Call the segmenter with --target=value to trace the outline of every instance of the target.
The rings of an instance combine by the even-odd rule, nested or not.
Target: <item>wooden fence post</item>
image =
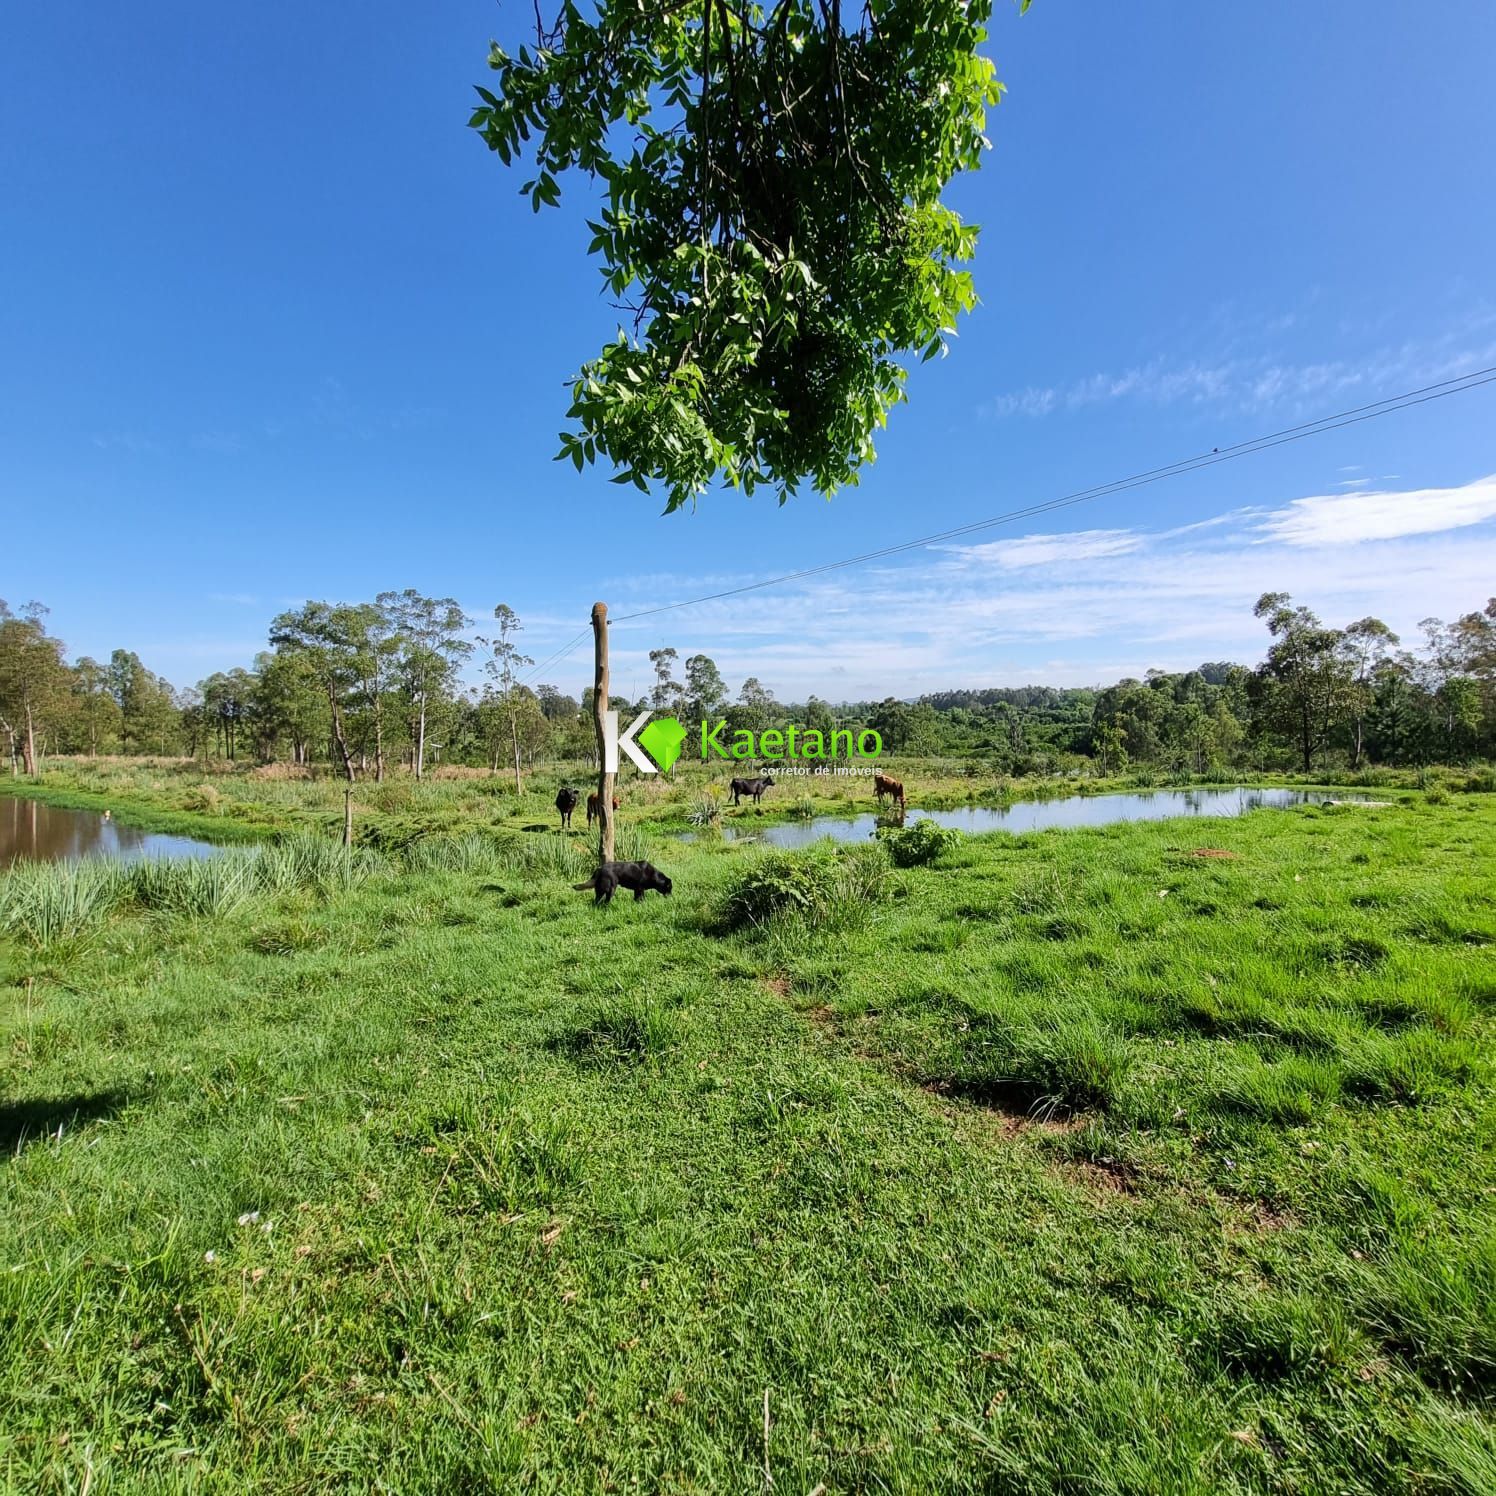
[[[597,738],[599,772],[598,803],[600,830],[600,862],[614,861],[615,835],[613,804],[615,776],[607,767],[606,734],[606,716],[610,703],[610,683],[606,603],[596,602],[591,610],[595,649],[594,722]]]

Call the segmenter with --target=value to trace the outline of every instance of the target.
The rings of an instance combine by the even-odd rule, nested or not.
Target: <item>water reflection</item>
[[[1158,790],[1018,802],[1002,807],[970,806],[947,810],[908,810],[905,825],[926,819],[967,832],[1002,830],[1014,833],[1043,830],[1101,826],[1123,822],[1157,820],[1179,817],[1235,817],[1255,808],[1282,808],[1305,803],[1325,803],[1338,798],[1327,793],[1284,788],[1256,788],[1232,787]],[[823,816],[807,821],[756,828],[741,823],[723,825],[722,834],[727,841],[750,837],[780,848],[795,849],[825,838],[846,842],[861,841],[873,835],[879,822],[872,812],[850,817]],[[694,841],[694,833],[681,838]]]
[[[145,831],[123,825],[104,813],[58,808],[32,799],[8,795],[0,796],[0,869],[22,858],[49,861],[109,856],[131,859],[140,857],[187,858],[210,856],[218,850],[213,845],[185,837]]]

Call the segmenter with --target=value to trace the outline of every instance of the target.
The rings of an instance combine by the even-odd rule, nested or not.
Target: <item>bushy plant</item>
[[[798,917],[812,924],[825,924],[839,915],[863,908],[881,897],[889,867],[880,847],[837,848],[829,841],[800,852],[772,852],[756,858],[735,880],[719,912],[718,925],[729,930],[763,925],[779,917]]]
[[[879,837],[893,863],[900,868],[933,864],[943,855],[958,846],[962,839],[962,833],[954,828],[941,826],[932,820],[926,819],[905,827],[880,829]]]

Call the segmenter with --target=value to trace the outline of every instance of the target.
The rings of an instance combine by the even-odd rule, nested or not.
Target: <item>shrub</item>
[[[862,909],[882,896],[889,867],[880,846],[838,849],[828,841],[799,853],[770,853],[757,858],[734,882],[719,912],[718,927],[730,930],[762,925],[781,916],[799,917],[816,926]]]
[[[954,828],[942,827],[932,820],[925,819],[903,828],[880,830],[879,837],[894,864],[900,868],[932,864],[961,843],[962,833]]]

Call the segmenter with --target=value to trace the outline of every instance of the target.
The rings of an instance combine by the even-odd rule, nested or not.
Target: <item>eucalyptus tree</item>
[[[197,687],[188,687],[177,693],[176,704],[180,730],[187,756],[195,760],[206,746],[208,734],[208,716],[201,689]]]
[[[255,723],[259,734],[258,751],[267,758],[274,755],[281,740],[288,740],[293,764],[304,765],[310,761],[312,745],[330,737],[330,720],[323,685],[305,654],[291,649],[259,652],[255,659]]]
[[[649,652],[648,658],[655,674],[655,682],[650,694],[650,706],[654,711],[673,712],[683,709],[684,689],[674,678],[674,668],[678,660],[678,652],[672,647],[662,647]]]
[[[1482,610],[1469,612],[1457,619],[1452,626],[1463,672],[1476,683],[1481,705],[1484,752],[1490,753],[1496,746],[1496,598],[1490,598]]]
[[[490,651],[490,658],[485,665],[485,671],[497,692],[497,699],[509,725],[516,793],[522,793],[522,782],[519,720],[523,710],[528,716],[528,706],[520,700],[519,673],[534,661],[518,649],[517,638],[523,627],[515,611],[505,603],[495,605],[494,618],[497,626],[493,636],[479,639]],[[492,765],[497,772],[497,755]]]
[[[838,0],[598,0],[590,16],[566,0],[548,25],[536,5],[535,45],[489,52],[496,87],[483,89],[470,123],[506,164],[530,156],[537,169],[522,188],[536,210],[559,202],[561,175],[573,169],[601,184],[606,199],[589,227],[607,288],[632,321],[576,375],[561,451],[579,469],[600,458],[618,468],[614,481],[664,485],[668,512],[694,502],[717,474],[750,494],[760,482],[777,488],[782,504],[804,481],[824,495],[854,481],[892,407],[905,398],[906,356],[943,354],[956,322],[977,300],[968,270],[979,233],[941,199],[953,176],[976,168],[986,147],[986,112],[1002,95],[991,61],[980,54],[992,0],[872,0],[845,13]]]
[[[172,688],[169,683],[146,667],[135,652],[117,648],[112,652],[108,669],[109,690],[119,710],[121,751],[147,752],[153,745],[163,754],[178,724]]]
[[[238,667],[228,672],[217,672],[198,684],[206,720],[212,724],[220,754],[231,762],[236,760],[240,730],[252,722],[258,683],[250,672]]]
[[[717,665],[711,658],[702,652],[688,657],[685,663],[686,679],[684,691],[684,703],[689,717],[694,720],[705,720],[716,716],[727,702],[727,689]]]
[[[462,663],[470,656],[475,645],[464,635],[471,621],[454,598],[431,599],[410,588],[400,592],[383,592],[375,600],[393,630],[397,641],[399,667],[413,706],[413,768],[417,781],[424,773],[428,719],[434,704],[444,700],[455,682]]]
[[[744,681],[739,694],[739,714],[741,722],[730,718],[734,726],[741,726],[756,732],[762,731],[771,724],[776,707],[772,694],[756,677],[750,676]]]
[[[1378,678],[1390,665],[1393,651],[1400,642],[1398,636],[1382,620],[1369,616],[1349,624],[1339,637],[1339,645],[1349,677],[1347,697],[1351,721],[1352,767],[1360,767],[1365,751],[1365,732],[1367,716],[1375,701],[1375,686]]]
[[[276,651],[297,662],[316,683],[327,705],[332,741],[349,784],[356,782],[357,772],[348,719],[367,683],[368,667],[364,657],[368,646],[367,607],[335,605],[311,600],[298,609],[279,614],[271,623],[270,642]]]
[[[63,660],[63,642],[47,634],[44,620],[49,610],[39,602],[29,602],[16,613],[0,598],[0,730],[6,734],[12,773],[16,772],[18,760],[25,774],[34,776],[38,767],[37,734],[58,726],[70,705],[70,677]]]
[[[107,668],[89,656],[79,657],[72,667],[72,688],[79,739],[85,743],[90,757],[97,757],[101,744],[110,733],[119,731],[119,713],[117,705],[109,691],[109,677]]]
[[[1326,627],[1308,607],[1293,605],[1288,593],[1264,593],[1255,605],[1254,614],[1265,621],[1272,637],[1265,661],[1257,673],[1259,721],[1294,742],[1304,773],[1311,771],[1314,755],[1326,745],[1349,704],[1352,675],[1346,659],[1339,631]]]
[[[805,726],[809,729],[816,729],[827,735],[836,726],[836,716],[825,701],[812,694],[806,704],[803,716]],[[745,704],[750,704],[747,699],[745,695]],[[772,697],[768,704],[772,706]]]

